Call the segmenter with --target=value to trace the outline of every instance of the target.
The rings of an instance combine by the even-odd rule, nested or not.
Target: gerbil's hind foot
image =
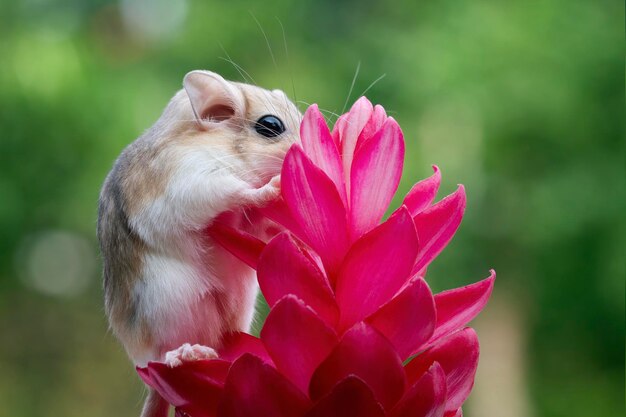
[[[218,356],[215,350],[209,347],[197,344],[193,345],[186,343],[176,349],[168,352],[165,354],[165,363],[172,368],[180,365],[185,362],[198,361],[198,360],[213,359],[217,358]]]

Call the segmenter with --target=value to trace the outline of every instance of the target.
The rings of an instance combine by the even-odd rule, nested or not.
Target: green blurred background
[[[475,390],[466,407],[466,416],[563,416],[574,417],[624,415],[624,312],[625,242],[624,96],[624,2],[569,0],[526,1],[462,0],[385,2],[320,0],[315,2],[162,0],[3,0],[0,4],[0,318],[0,416],[138,416],[144,390],[120,347],[108,331],[101,300],[100,265],[94,233],[99,186],[119,151],[155,121],[189,69],[212,69],[233,80],[245,80],[237,65],[260,86],[282,89],[304,103],[318,102],[331,119],[382,76],[366,93],[373,102],[381,103],[401,123],[407,142],[406,166],[400,192],[431,173],[430,164],[439,164],[444,176],[441,197],[463,182],[468,190],[468,211],[457,237],[429,270],[429,282],[436,291],[486,278],[490,267],[497,269],[498,279],[492,301],[476,324],[482,344],[482,357]],[[350,85],[360,64],[351,94]]]

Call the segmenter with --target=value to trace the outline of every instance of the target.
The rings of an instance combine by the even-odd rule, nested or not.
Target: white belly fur
[[[219,247],[215,247],[200,254],[196,250],[193,256],[173,257],[160,254],[149,253],[145,256],[142,279],[137,281],[134,290],[134,298],[138,303],[138,309],[152,336],[149,344],[141,344],[125,343],[130,357],[137,366],[145,366],[150,360],[163,360],[166,352],[177,348],[184,343],[199,344],[214,348],[219,348],[219,342],[224,334],[231,331],[247,331],[253,318],[257,286],[255,272]]]

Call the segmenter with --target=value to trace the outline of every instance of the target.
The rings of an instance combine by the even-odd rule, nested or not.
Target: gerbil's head
[[[207,71],[192,71],[185,76],[183,82],[184,89],[175,96],[162,117],[167,122],[160,126],[169,145],[181,149],[197,163],[203,156],[213,161],[217,157],[222,161],[221,165],[253,184],[258,185],[268,181],[272,177],[280,172],[282,161],[291,144],[299,140],[299,126],[302,116],[296,107],[281,90],[270,91],[251,85],[228,81],[215,73]]]

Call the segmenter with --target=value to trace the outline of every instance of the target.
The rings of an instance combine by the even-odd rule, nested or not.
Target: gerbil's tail
[[[142,410],[141,417],[168,417],[169,405],[154,389],[150,389]]]

